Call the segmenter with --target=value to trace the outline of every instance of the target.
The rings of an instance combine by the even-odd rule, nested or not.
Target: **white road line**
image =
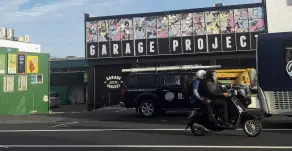
[[[58,127],[70,125],[79,123],[77,122],[70,122],[72,123],[67,123],[55,125],[51,126],[52,127]]]
[[[117,111],[115,112],[122,112],[128,110],[126,109],[122,109]]]
[[[41,129],[39,130],[0,130],[0,133],[10,133],[27,132],[98,132],[115,131],[186,131],[185,129]],[[292,129],[263,129],[263,131],[292,131]],[[243,129],[238,129],[238,131],[242,130]],[[190,131],[189,128],[187,131]]]
[[[0,147],[3,148],[203,148],[224,149],[292,149],[292,146],[216,146],[198,145],[1,145]]]

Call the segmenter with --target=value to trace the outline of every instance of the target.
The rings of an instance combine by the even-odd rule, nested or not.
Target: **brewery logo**
[[[286,71],[290,78],[292,78],[292,61],[289,61],[286,66]]]
[[[123,78],[120,76],[107,76],[104,82],[105,83],[107,88],[112,89],[116,89],[120,88],[122,83],[124,82],[121,80]]]
[[[172,101],[173,100],[175,96],[174,93],[170,92],[167,92],[165,96],[165,100]]]

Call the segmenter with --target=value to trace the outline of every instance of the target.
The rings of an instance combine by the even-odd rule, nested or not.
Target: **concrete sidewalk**
[[[66,119],[67,118],[61,117],[53,117],[45,115],[1,115],[0,118],[0,124],[15,124],[32,123],[53,123],[60,122]]]

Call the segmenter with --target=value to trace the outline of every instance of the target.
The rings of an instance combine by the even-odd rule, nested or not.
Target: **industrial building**
[[[265,3],[256,3],[251,4],[225,6],[161,12],[98,17],[92,17],[88,14],[85,14],[85,52],[88,68],[88,105],[89,109],[101,107],[105,105],[117,104],[120,100],[120,86],[127,76],[120,71],[125,68],[190,64],[215,65],[220,65],[224,68],[256,68],[256,38],[259,34],[268,32]]]

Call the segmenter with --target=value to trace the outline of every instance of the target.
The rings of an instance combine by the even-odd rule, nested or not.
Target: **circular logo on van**
[[[287,63],[286,67],[286,71],[289,76],[292,77],[292,61],[291,61]]]
[[[105,83],[107,88],[110,89],[116,89],[120,88],[123,82],[121,79],[123,78],[120,76],[110,76],[106,77],[106,78],[104,82]]]
[[[172,101],[173,100],[175,96],[174,97],[174,93],[170,92],[167,92],[165,96],[165,100]]]

